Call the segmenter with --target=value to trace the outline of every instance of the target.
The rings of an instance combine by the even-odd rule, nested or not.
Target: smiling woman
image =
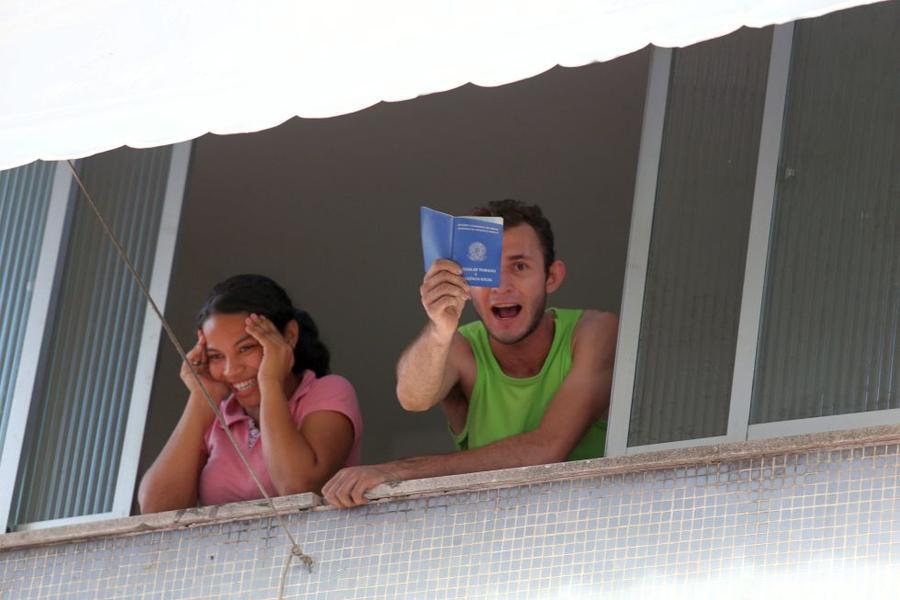
[[[197,318],[197,343],[187,356],[199,378],[194,377],[188,364],[181,365],[181,377],[190,394],[181,419],[160,454],[141,482],[138,499],[143,513],[260,498],[260,492],[228,438],[227,427],[270,497],[318,490],[340,467],[358,464],[362,422],[354,390],[345,378],[328,374],[329,355],[309,314],[295,308],[287,293],[272,280],[260,275],[237,275],[215,285]],[[217,422],[200,383],[220,406],[224,422]]]

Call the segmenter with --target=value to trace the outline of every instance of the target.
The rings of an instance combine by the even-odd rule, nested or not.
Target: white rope
[[[105,233],[114,246],[119,256],[126,266],[156,315],[159,319],[169,339],[184,363],[188,366],[192,376],[202,391],[206,401],[224,430],[229,441],[256,485],[259,491],[266,500],[278,523],[290,541],[291,547],[282,572],[278,599],[282,600],[289,564],[295,556],[311,572],[314,561],[310,556],[304,553],[288,528],[283,515],[277,508],[232,434],[219,407],[203,383],[191,362],[187,358],[183,347],[152,297],[125,250],[104,219],[76,170],[72,161],[66,160],[69,168],[86,201],[98,220]]]

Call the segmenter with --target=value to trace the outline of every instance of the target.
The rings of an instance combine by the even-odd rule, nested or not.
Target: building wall
[[[293,119],[274,129],[248,135],[204,136],[195,141],[166,313],[184,342],[192,341],[194,315],[213,283],[239,272],[262,272],[284,284],[297,303],[313,314],[333,354],[333,370],[349,378],[358,392],[366,424],[362,460],[370,462],[452,449],[441,413],[405,414],[395,400],[394,364],[401,351],[426,321],[417,296],[422,273],[418,220],[419,204],[459,214],[489,200],[511,197],[541,204],[555,226],[559,255],[569,263],[569,278],[553,301],[560,305],[619,310],[649,54],[646,50],[614,60],[574,69],[557,68],[528,80],[492,89],[470,86],[401,103],[381,104],[351,115],[324,120]],[[174,351],[166,340],[161,343],[139,476],[155,458],[180,415],[185,399]]]
[[[313,562],[311,573],[295,562],[285,574],[285,598],[797,598],[895,598],[900,575],[900,447],[893,441],[836,450],[808,450],[732,460],[714,460],[648,471],[590,476],[590,467],[578,478],[383,502],[353,510],[311,509],[287,516],[287,524]],[[290,545],[271,517],[175,530],[0,552],[0,598],[277,598]],[[610,459],[588,462],[600,472]]]

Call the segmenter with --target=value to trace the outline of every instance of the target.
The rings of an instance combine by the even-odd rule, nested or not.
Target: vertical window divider
[[[12,396],[6,433],[0,453],[0,481],[10,483],[0,487],[0,533],[6,530],[17,476],[36,376],[41,358],[46,325],[51,310],[55,286],[58,276],[57,267],[63,247],[68,222],[71,217],[70,209],[73,179],[66,162],[60,161],[56,166],[37,268],[31,293],[30,306],[23,341],[21,357]]]
[[[726,437],[728,441],[744,441],[748,436],[752,396],[769,249],[776,184],[778,175],[794,28],[792,22],[774,28],[767,82],[752,209],[738,329],[728,424]]]
[[[147,301],[130,401],[122,449],[119,463],[113,502],[112,516],[122,517],[130,515],[141,448],[146,422],[162,327]],[[151,295],[161,311],[165,311],[187,176],[192,143],[184,142],[173,146],[164,200],[149,289]]]
[[[621,456],[626,454],[635,377],[636,365],[653,220],[672,57],[672,49],[652,47],[641,134],[621,308],[616,357],[613,378],[605,456]]]

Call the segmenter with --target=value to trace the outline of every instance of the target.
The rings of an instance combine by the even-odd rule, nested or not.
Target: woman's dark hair
[[[208,318],[215,314],[255,313],[267,317],[282,333],[290,320],[297,320],[299,327],[299,338],[294,350],[295,361],[292,369],[294,373],[301,373],[306,369],[312,370],[319,378],[329,373],[330,353],[319,337],[318,329],[308,312],[296,308],[285,290],[270,278],[261,275],[249,274],[242,274],[230,277],[214,286],[197,316],[197,328],[201,327]]]

